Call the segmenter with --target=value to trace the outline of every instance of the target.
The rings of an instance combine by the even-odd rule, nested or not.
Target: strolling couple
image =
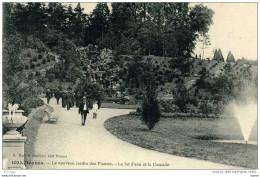
[[[84,126],[86,121],[87,114],[89,113],[90,103],[91,102],[87,102],[87,100],[85,96],[84,96],[81,103],[80,102],[79,109],[79,114],[81,114],[82,126]],[[97,111],[98,107],[97,102],[96,100],[95,102],[92,109],[94,111],[93,114],[93,118],[96,119],[97,115]]]

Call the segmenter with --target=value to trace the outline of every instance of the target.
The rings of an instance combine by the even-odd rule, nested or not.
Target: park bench
[[[47,107],[44,112],[45,112],[49,122],[57,122],[58,120],[58,115],[54,113],[52,113],[54,112],[49,109]]]

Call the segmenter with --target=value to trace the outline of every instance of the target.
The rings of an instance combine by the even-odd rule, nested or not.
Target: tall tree
[[[52,29],[60,30],[61,31],[65,31],[66,27],[66,10],[62,4],[60,3],[49,3],[48,6],[47,10],[46,10],[48,14],[48,27]]]
[[[221,49],[218,50],[219,56],[219,61],[224,62],[224,59]]]
[[[7,2],[3,3],[3,25],[4,23],[3,28],[3,33],[4,37],[6,37],[10,34],[14,34],[15,32],[15,26],[13,22],[13,15],[12,11],[14,4],[12,3],[5,3]]]
[[[90,23],[89,30],[90,40],[92,44],[96,44],[96,40],[98,39],[100,40],[100,44],[102,44],[104,40],[104,34],[108,32],[109,19],[110,15],[109,9],[107,5],[107,3],[97,3],[96,7],[95,8],[90,16]]]
[[[38,34],[39,35],[44,33],[44,29],[46,29],[47,20],[47,16],[46,12],[45,3],[28,3],[26,4],[16,3],[13,10],[14,16],[14,23],[17,31],[18,31],[24,35]]]
[[[84,14],[84,8],[81,8],[81,6],[79,2],[74,10],[75,15],[75,19],[73,23],[73,32],[74,42],[79,46],[84,44],[84,31],[86,30],[87,24],[87,14]]]
[[[217,49],[215,49],[214,53],[213,60],[218,60],[219,56],[219,54]]]
[[[201,37],[203,38],[199,41],[202,43],[202,48],[201,46],[202,52],[202,59],[204,59],[204,53],[206,48],[210,45],[211,45],[209,37],[209,35],[205,34],[204,33]]]
[[[214,53],[213,60],[215,60],[219,62],[224,62],[224,59],[221,49],[216,50],[218,49],[216,49]]]
[[[197,5],[194,7],[190,8],[188,3],[140,3],[142,4],[133,3],[123,4],[117,3],[112,4],[113,10],[111,16],[111,25],[119,40],[116,41],[117,45],[121,43],[127,43],[127,41],[134,41],[133,38],[138,42],[141,47],[142,54],[152,54],[162,56],[190,56],[195,46],[199,34],[207,34],[209,27],[212,23],[212,17],[214,13],[212,10],[202,5]],[[122,12],[126,12],[123,15]]]
[[[230,50],[229,52],[226,60],[227,62],[231,62],[235,63],[235,59],[232,53],[231,52]]]

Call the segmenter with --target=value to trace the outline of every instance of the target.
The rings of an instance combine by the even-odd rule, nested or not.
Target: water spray
[[[245,143],[245,144],[249,144],[249,137],[251,133],[251,131],[255,122],[257,118],[257,104],[253,103],[253,102],[241,105],[237,105],[233,100],[233,105],[234,111],[236,118],[238,121]]]

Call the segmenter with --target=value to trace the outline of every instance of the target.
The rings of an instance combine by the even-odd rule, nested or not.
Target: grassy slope
[[[42,52],[39,52],[35,49],[30,48],[26,48],[21,52],[21,56],[23,64],[25,64],[29,66],[29,69],[24,69],[24,70],[27,74],[30,71],[34,72],[43,70],[44,69],[46,70],[52,68],[59,60],[58,58],[59,56],[51,52],[49,52],[49,56],[50,55],[55,57],[54,60],[52,59],[48,62],[47,58],[47,54]],[[36,68],[30,68],[30,60],[34,58],[35,56],[36,60],[36,61],[32,62],[37,66],[34,67]],[[38,55],[41,54],[43,55],[41,59],[38,58]],[[44,58],[46,62],[44,65],[42,62]],[[40,63],[40,66],[38,66],[35,64]],[[31,55],[28,55],[29,54]]]
[[[146,127],[140,121],[139,117],[135,116],[126,115],[109,119],[105,123],[106,129],[119,138],[136,145],[149,149],[170,154],[175,155],[199,159],[220,163],[249,168],[257,168],[257,146],[253,145],[237,144],[220,143],[204,140],[197,139],[196,137],[202,136],[206,136],[218,139],[242,139],[241,132],[237,123],[234,119],[230,121],[223,119],[199,119],[195,118],[179,119],[162,119],[153,131],[148,131]],[[256,140],[256,135],[251,137],[251,140]],[[256,125],[253,132],[256,134],[257,130]]]

